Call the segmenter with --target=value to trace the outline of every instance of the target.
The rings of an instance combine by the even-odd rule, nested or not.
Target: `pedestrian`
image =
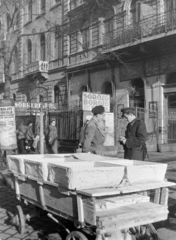
[[[104,122],[105,118],[105,110],[103,106],[101,105],[97,106],[92,109],[93,116],[91,120],[89,122],[86,128],[85,133],[85,138],[83,144],[83,152],[89,152],[97,154],[97,151],[102,152],[104,151],[104,147],[103,143],[105,142],[106,134],[106,130],[105,132],[102,128],[102,122]]]
[[[40,139],[40,127],[38,121],[35,126],[35,130],[34,139],[32,147],[34,148],[35,152],[35,153],[39,153],[38,150],[37,145],[38,147],[38,143]]]
[[[56,125],[56,120],[53,118],[52,117],[50,124],[48,128],[47,140],[48,148],[48,152],[52,154],[57,154],[58,152],[58,137]]]
[[[92,118],[92,116],[88,115],[87,115],[85,119],[85,121],[81,129],[80,134],[79,141],[79,145],[82,146],[84,142],[85,136],[85,131],[89,122]]]
[[[32,146],[34,141],[33,125],[33,122],[30,120],[29,119],[28,126],[26,135],[26,139],[28,142],[28,144],[31,152],[32,151],[34,150]]]
[[[24,125],[24,121],[22,120],[21,119],[19,126],[17,128],[17,132],[16,130],[17,134],[18,148],[18,150],[20,154],[24,154],[26,153],[25,149],[25,145],[26,135],[28,127]]]
[[[124,159],[137,160],[145,160],[146,154],[147,156],[146,140],[147,134],[146,130],[146,126],[144,122],[138,118],[137,118],[135,113],[135,109],[133,108],[127,107],[129,108],[124,108],[120,111],[122,112],[122,117],[123,117],[127,120],[128,124],[125,132],[125,136],[120,136],[120,143],[123,145],[124,149]]]

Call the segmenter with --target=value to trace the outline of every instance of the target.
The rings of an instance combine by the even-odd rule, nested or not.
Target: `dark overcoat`
[[[144,160],[147,153],[146,144],[145,145],[147,134],[146,127],[145,123],[141,120],[137,118],[135,118],[132,122],[127,125],[127,128],[125,134],[126,142],[124,146],[124,150],[125,150],[124,154],[124,158],[126,159],[139,160]]]

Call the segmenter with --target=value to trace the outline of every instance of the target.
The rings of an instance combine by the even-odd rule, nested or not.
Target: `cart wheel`
[[[15,212],[16,222],[17,228],[20,234],[24,234],[25,230],[25,220],[22,208],[19,204],[18,206],[17,204]]]
[[[74,231],[70,233],[69,233],[66,238],[66,240],[88,240],[86,236],[82,233],[78,231]]]
[[[142,239],[149,240],[159,240],[158,235],[156,230],[152,224],[146,224],[148,225],[144,225],[136,227],[130,228],[129,231],[131,235],[135,236],[136,240],[144,240]]]

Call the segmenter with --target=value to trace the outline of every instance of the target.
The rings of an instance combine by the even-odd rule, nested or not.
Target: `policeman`
[[[129,108],[124,108],[121,110],[122,114],[122,118],[123,116],[127,121],[128,123],[127,128],[125,132],[125,136],[120,136],[120,143],[123,145],[124,149],[124,159],[141,160],[145,160],[146,154],[147,156],[147,152],[146,143],[145,145],[147,135],[146,128],[146,126],[144,122],[138,118],[137,118],[135,113],[135,109],[133,108],[127,107]]]

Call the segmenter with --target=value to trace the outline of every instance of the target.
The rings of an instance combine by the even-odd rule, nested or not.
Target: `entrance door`
[[[172,143],[176,142],[176,93],[172,93],[171,95],[167,95],[168,101],[168,143]]]

